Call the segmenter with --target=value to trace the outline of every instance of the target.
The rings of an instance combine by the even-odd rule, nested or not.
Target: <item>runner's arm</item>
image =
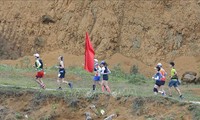
[[[107,68],[108,70],[108,74],[112,73],[111,72],[109,68]]]
[[[104,73],[105,69],[104,66],[101,70],[101,74],[103,74],[103,75],[108,73]]]
[[[98,67],[98,72],[100,72],[101,74],[102,70],[101,67]]]

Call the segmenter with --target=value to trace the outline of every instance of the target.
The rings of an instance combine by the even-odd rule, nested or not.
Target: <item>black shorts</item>
[[[165,81],[161,81],[162,85],[165,85]]]
[[[108,75],[106,74],[107,75],[103,75],[103,80],[106,80],[107,82],[108,78]]]
[[[156,81],[156,83],[155,84],[160,87],[161,86],[165,84],[165,81]]]
[[[65,78],[65,69],[59,69],[59,78]]]

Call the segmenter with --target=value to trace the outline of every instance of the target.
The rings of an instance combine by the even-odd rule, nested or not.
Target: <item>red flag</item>
[[[94,68],[94,53],[95,55],[94,50],[90,41],[90,39],[87,32],[86,32],[85,47],[85,60],[84,69],[89,72],[93,72]]]

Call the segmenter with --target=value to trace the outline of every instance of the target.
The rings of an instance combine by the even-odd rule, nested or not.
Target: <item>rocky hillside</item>
[[[40,53],[62,49],[68,53],[76,55],[82,55],[84,52],[84,42],[85,32],[88,31],[91,37],[96,53],[97,57],[102,58],[109,57],[116,53],[120,53],[128,57],[137,59],[146,64],[151,64],[160,60],[164,60],[168,61],[176,57],[181,56],[190,55],[194,56],[200,53],[200,0],[113,0],[42,0],[38,1],[30,0],[26,1],[22,0],[0,0],[0,59],[15,59],[27,55],[31,55],[35,52],[40,52]]]

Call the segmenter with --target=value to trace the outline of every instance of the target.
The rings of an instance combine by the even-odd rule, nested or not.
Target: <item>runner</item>
[[[155,84],[153,90],[155,95],[159,94],[158,93],[158,88],[160,88],[160,87],[163,83],[163,81],[161,81],[162,77],[162,73],[161,75],[160,70],[161,69],[158,65],[155,69],[156,71],[156,75],[155,73],[154,77],[151,78],[155,80]]]
[[[100,77],[101,75],[101,68],[98,63],[98,60],[96,59],[94,59],[94,65],[95,63],[94,68],[94,72],[95,74],[93,80],[94,80],[93,87],[93,91],[97,90],[96,89],[96,85],[98,84],[101,85]]]
[[[58,68],[59,68],[58,78],[57,82],[59,87],[58,88],[57,90],[62,90],[62,86],[61,88],[62,83],[64,83],[68,84],[71,89],[72,87],[72,83],[68,82],[69,81],[64,81],[66,71],[65,73],[64,60],[63,56],[59,56],[58,61],[59,59],[59,64]]]
[[[166,72],[163,68],[161,63],[158,63],[157,66],[160,67],[160,72],[162,76],[161,80],[162,82],[161,81],[162,85],[160,87],[162,91],[158,91],[164,96],[166,95],[164,88],[165,82],[166,81],[166,77],[167,73]]]
[[[174,86],[174,87],[178,93],[179,94],[179,98],[182,99],[183,99],[183,97],[179,88],[178,87],[178,76],[176,71],[174,67],[175,65],[175,63],[174,62],[170,62],[171,72],[171,79],[168,86],[169,86],[169,96],[172,97],[171,87]]]
[[[40,85],[41,88],[45,89],[45,85],[42,80],[43,76],[44,78],[43,64],[42,59],[41,61],[40,56],[37,52],[35,55],[34,53],[35,61],[35,66],[37,70],[36,78],[36,82]]]
[[[100,65],[101,67],[101,73],[103,76],[102,85],[101,83],[102,87],[102,92],[104,92],[104,88],[106,88],[106,91],[110,93],[111,93],[110,89],[108,85],[108,74],[112,73],[111,72],[108,68],[108,66],[106,62],[104,61],[102,61]]]

